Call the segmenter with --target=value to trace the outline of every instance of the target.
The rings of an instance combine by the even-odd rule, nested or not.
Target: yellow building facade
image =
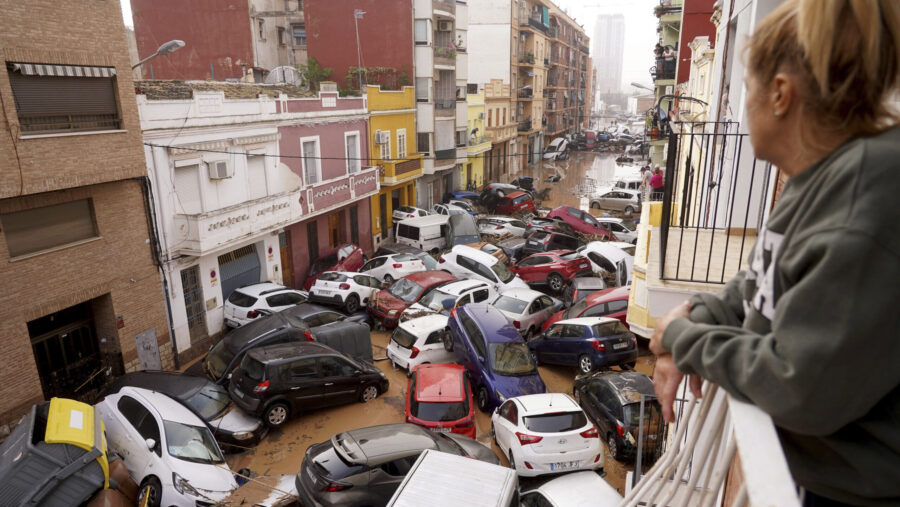
[[[368,85],[366,89],[367,104],[370,112],[369,129],[369,156],[372,160],[372,164],[380,167],[379,171],[381,186],[379,193],[371,197],[371,210],[373,242],[376,247],[389,238],[393,223],[392,214],[395,209],[403,205],[414,206],[416,202],[415,187],[415,180],[423,174],[423,156],[416,151],[415,96],[415,88],[411,86],[404,87],[400,90],[383,90],[378,86]]]
[[[467,149],[468,162],[462,167],[460,178],[460,186],[466,188],[480,188],[486,183],[484,169],[486,160],[492,147],[491,134],[486,128],[486,110],[484,89],[467,95],[468,115],[468,127],[467,134],[469,138]]]

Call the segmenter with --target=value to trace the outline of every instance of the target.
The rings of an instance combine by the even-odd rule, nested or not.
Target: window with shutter
[[[48,250],[67,245],[76,244],[98,236],[91,198],[64,203],[9,213],[0,214],[0,225],[4,233],[9,254],[11,258]]]

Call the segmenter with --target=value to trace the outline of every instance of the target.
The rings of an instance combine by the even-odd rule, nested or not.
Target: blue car
[[[453,196],[451,198],[455,200],[464,200],[477,201],[479,198],[479,193],[471,191],[458,190],[456,191],[449,192],[449,196]]]
[[[528,346],[536,363],[546,363],[573,366],[577,366],[580,372],[586,374],[599,367],[622,365],[634,368],[638,355],[637,338],[617,319],[606,317],[582,317],[558,321],[552,325],[535,339],[528,342]]]
[[[448,322],[450,333],[444,340],[445,348],[456,353],[458,359],[469,374],[478,408],[488,414],[509,398],[529,394],[546,393],[546,387],[539,375],[531,354],[519,333],[509,322],[501,311],[489,305],[473,303],[454,309]]]

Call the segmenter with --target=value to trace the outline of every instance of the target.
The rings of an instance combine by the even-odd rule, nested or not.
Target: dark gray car
[[[301,468],[295,479],[295,485],[303,505],[308,506],[362,506],[385,505],[391,497],[421,453],[428,449],[464,456],[499,465],[499,460],[492,450],[472,439],[458,434],[433,432],[413,424],[398,423],[362,428],[334,435],[331,440],[310,446],[302,462]]]
[[[449,218],[449,223],[447,243],[449,247],[481,242],[481,235],[478,229],[475,219],[468,213],[452,215]]]

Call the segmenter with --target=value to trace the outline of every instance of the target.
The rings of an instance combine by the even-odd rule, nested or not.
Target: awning
[[[72,77],[87,77],[106,78],[116,76],[116,69],[112,67],[78,66],[45,64],[11,63],[12,71],[17,71],[24,75],[33,76]]]

